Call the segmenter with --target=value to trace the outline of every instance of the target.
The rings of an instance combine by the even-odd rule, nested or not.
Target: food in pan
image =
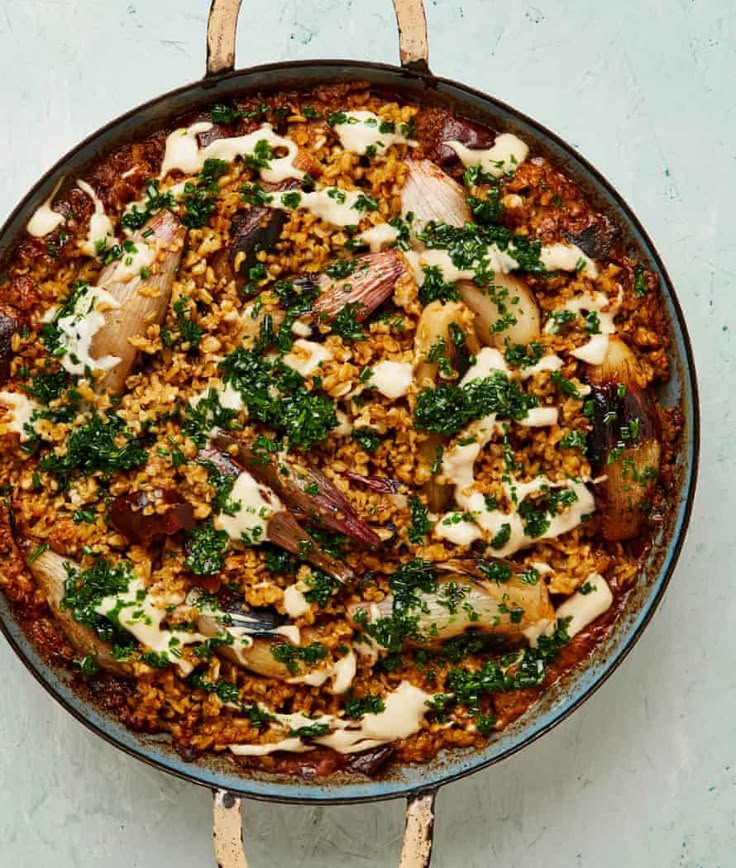
[[[445,110],[398,103],[359,84],[211,106],[104,158],[79,178],[68,178],[34,214],[0,284],[0,456],[3,477],[1,585],[41,653],[76,671],[79,688],[138,732],[166,732],[189,760],[214,750],[241,764],[312,776],[342,770],[375,775],[390,762],[424,762],[445,747],[479,747],[524,712],[614,627],[676,482],[672,465],[681,413],[658,403],[656,387],[668,379],[668,331],[655,275],[627,256],[614,226],[562,172],[508,130],[493,131]]]

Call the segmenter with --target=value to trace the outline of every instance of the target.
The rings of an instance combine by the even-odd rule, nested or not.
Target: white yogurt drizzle
[[[51,232],[65,220],[65,216],[51,209],[51,204],[59,189],[64,178],[61,178],[54,187],[48,198],[39,206],[29,220],[26,226],[26,231],[34,237],[43,237]]]
[[[275,513],[284,510],[283,505],[276,495],[267,488],[259,483],[244,470],[235,480],[229,500],[233,507],[234,516],[223,512],[216,515],[213,522],[216,529],[225,531],[231,539],[243,542],[247,545],[257,545],[266,541],[268,523]]]
[[[60,334],[60,345],[65,351],[60,360],[65,370],[72,375],[83,375],[86,369],[93,371],[109,371],[121,361],[119,357],[111,355],[95,358],[90,357],[91,344],[95,336],[106,324],[106,312],[120,307],[118,301],[106,290],[100,287],[85,286],[80,292],[73,309],[69,314],[56,320],[56,325]],[[45,320],[51,320],[57,308],[53,307],[46,312]]]
[[[572,638],[609,609],[613,601],[613,595],[605,579],[599,573],[590,573],[583,586],[590,591],[584,594],[579,590],[562,603],[555,612],[558,621],[567,618],[571,619],[567,625],[567,634]]]
[[[429,267],[438,267],[447,282],[456,282],[462,280],[472,280],[475,275],[475,268],[458,268],[454,263],[448,251],[441,249],[426,249],[421,251],[408,250],[405,255],[413,271],[417,283],[421,288],[426,278],[425,269]],[[549,263],[554,265],[554,270],[571,271],[584,270],[591,278],[598,274],[595,265],[576,245],[554,245],[555,248],[563,248],[569,252],[565,257],[560,256],[544,255],[553,248],[541,247],[540,259],[547,268]],[[516,259],[507,252],[494,245],[489,245],[486,249],[486,256],[489,266],[494,272],[505,274],[518,270],[520,266]]]
[[[368,111],[349,111],[343,113],[347,119],[344,123],[334,124],[334,131],[338,136],[343,148],[364,156],[371,148],[374,155],[384,153],[391,146],[395,144],[407,144],[412,147],[417,146],[417,142],[409,139],[401,131],[401,125],[381,120],[375,113]]]
[[[8,410],[0,420],[0,424],[5,431],[19,434],[21,443],[30,440],[30,435],[26,428],[31,423],[31,419],[38,405],[23,394],[14,392],[0,391],[0,404]]]
[[[288,679],[286,683],[295,684],[304,684],[319,687],[325,684],[328,680],[332,680],[332,692],[337,695],[345,693],[351,686],[357,671],[357,659],[354,651],[350,650],[343,657],[328,666],[313,670],[305,675]]]
[[[321,367],[325,361],[331,360],[333,356],[332,352],[322,344],[299,338],[293,342],[291,351],[282,358],[283,363],[295,370],[303,377],[309,376]]]
[[[94,608],[98,614],[109,617],[137,639],[143,645],[155,653],[167,655],[179,667],[183,674],[189,674],[194,666],[181,658],[181,650],[183,645],[202,642],[207,638],[197,632],[177,631],[162,628],[161,623],[170,615],[170,607],[180,605],[184,600],[184,595],[161,595],[147,590],[142,580],[134,577],[130,582],[127,590],[121,594],[105,597]]]
[[[92,257],[97,256],[116,243],[112,221],[106,214],[103,203],[91,186],[83,180],[78,179],[76,183],[78,188],[90,197],[93,203],[94,210],[89,220],[87,238],[78,242],[79,249],[87,255]]]
[[[509,133],[503,133],[497,136],[492,147],[488,149],[470,149],[458,141],[448,140],[443,143],[454,151],[465,167],[479,166],[486,172],[494,177],[499,178],[504,175],[513,174],[521,163],[525,161],[529,152],[529,148],[525,142],[514,135]]]
[[[364,212],[357,206],[363,200],[364,194],[359,191],[344,190],[336,187],[330,187],[309,192],[297,191],[290,191],[274,194],[264,204],[272,208],[287,211],[306,210],[328,223],[338,226],[357,226],[362,218]]]
[[[384,698],[385,709],[378,713],[368,713],[358,720],[347,719],[331,715],[324,715],[314,718],[299,714],[274,714],[275,721],[271,725],[286,731],[286,737],[274,743],[260,745],[232,744],[228,746],[233,754],[241,756],[261,756],[277,751],[303,752],[313,749],[314,745],[326,746],[344,754],[362,751],[408,737],[419,730],[429,709],[426,703],[432,696],[406,681],[402,681],[400,685]],[[321,724],[329,726],[331,731],[326,735],[311,739],[307,745],[301,738],[287,735],[289,731]]]
[[[570,311],[579,316],[584,313],[596,312],[600,333],[592,335],[586,343],[569,353],[584,362],[593,365],[598,365],[603,362],[607,353],[611,335],[616,333],[615,318],[619,311],[623,297],[620,287],[617,299],[611,299],[605,294],[601,292],[587,292],[579,295],[567,301],[558,311]],[[545,325],[544,329],[545,333],[555,333],[558,328],[554,316],[550,316]]]
[[[222,409],[229,409],[236,412],[247,411],[240,392],[229,383],[223,383],[219,379],[213,378],[205,389],[191,397],[188,402],[192,408],[196,408],[205,400],[216,396],[217,402]],[[208,421],[214,421],[214,410],[208,409]],[[219,430],[214,424],[207,433],[211,436]]]
[[[293,178],[302,179],[306,174],[295,166],[294,161],[298,153],[298,146],[291,139],[275,134],[270,124],[264,123],[257,130],[242,136],[217,139],[204,147],[200,147],[197,136],[212,129],[213,124],[208,122],[198,122],[186,128],[179,128],[167,137],[164,156],[160,174],[162,179],[171,171],[178,170],[185,174],[192,175],[201,171],[207,159],[219,159],[229,163],[242,156],[253,156],[259,143],[264,141],[273,150],[286,149],[287,155],[269,158],[267,166],[258,169],[260,177],[266,182],[277,183]]]
[[[373,366],[370,387],[374,388],[387,398],[394,400],[406,395],[413,381],[413,367],[411,363],[386,360],[379,362]]]
[[[459,434],[455,445],[444,453],[441,473],[445,480],[455,486],[455,502],[462,511],[449,512],[439,517],[433,528],[437,536],[459,545],[468,545],[479,539],[493,540],[499,532],[508,534],[507,541],[493,550],[498,557],[507,556],[539,540],[557,537],[579,525],[583,517],[595,510],[594,497],[583,482],[574,480],[555,482],[542,475],[527,483],[516,482],[510,475],[502,484],[512,508],[510,512],[488,508],[483,494],[475,489],[474,466],[483,449],[501,428],[494,413],[470,424]],[[518,508],[527,496],[546,488],[570,488],[577,498],[561,512],[549,517],[549,526],[543,534],[534,538],[527,536]],[[502,354],[495,348],[484,347],[460,382],[462,386],[474,380],[485,379],[495,370],[523,380],[540,371],[559,369],[563,361],[556,356],[545,356],[532,366],[510,372]],[[531,408],[522,424],[536,426],[557,424],[558,410],[554,407]]]
[[[288,616],[293,619],[297,619],[310,610],[311,605],[304,596],[304,592],[308,590],[308,586],[302,580],[295,583],[284,590],[283,605]]]
[[[400,231],[388,223],[381,223],[370,228],[359,234],[356,239],[368,245],[372,252],[380,252],[383,248],[394,244],[398,238]]]

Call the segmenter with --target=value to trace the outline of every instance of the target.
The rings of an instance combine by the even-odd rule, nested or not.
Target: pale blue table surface
[[[430,0],[427,4],[433,70],[499,96],[566,137],[616,185],[647,227],[669,268],[690,326],[700,377],[704,426],[700,485],[687,544],[662,607],[637,647],[609,682],[569,720],[523,753],[440,792],[436,833],[435,868],[568,868],[736,866],[736,609],[733,380],[736,297],[736,8],[732,0],[540,0],[514,3],[479,0]],[[37,685],[0,639],[0,867],[5,868],[142,868],[214,865],[211,853],[211,800],[207,792],[164,775],[118,752],[82,728]],[[15,0],[0,4],[0,88],[4,118],[0,127],[0,216],[6,215],[40,173],[76,142],[129,107],[202,75],[206,0]],[[252,868],[396,865],[403,820],[402,804],[394,802],[335,808],[246,804],[246,837]],[[248,1],[238,40],[239,66],[284,59],[338,56],[396,62],[397,42],[389,0]]]

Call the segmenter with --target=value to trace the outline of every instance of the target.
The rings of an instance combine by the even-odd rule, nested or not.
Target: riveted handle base
[[[213,837],[215,857],[218,868],[249,868],[244,848],[242,820],[242,800],[228,791],[216,790],[214,794],[213,819]]]
[[[436,790],[430,790],[407,798],[406,822],[402,848],[399,863],[399,868],[426,868],[430,865],[432,852],[434,827]]]

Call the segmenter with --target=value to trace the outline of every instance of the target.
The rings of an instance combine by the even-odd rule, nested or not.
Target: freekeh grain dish
[[[590,205],[576,185],[509,131],[492,131],[441,109],[399,103],[357,84],[213,106],[109,155],[80,178],[68,179],[33,216],[0,288],[3,389],[0,393],[0,442],[4,487],[1,583],[33,641],[45,656],[76,669],[80,688],[138,732],[167,732],[184,757],[224,751],[237,763],[308,776],[346,770],[375,776],[391,760],[421,763],[446,747],[478,747],[525,711],[561,674],[580,663],[615,624],[675,481],[672,465],[681,412],[659,405],[654,387],[668,379],[668,331],[655,275],[627,257],[614,225]]]

